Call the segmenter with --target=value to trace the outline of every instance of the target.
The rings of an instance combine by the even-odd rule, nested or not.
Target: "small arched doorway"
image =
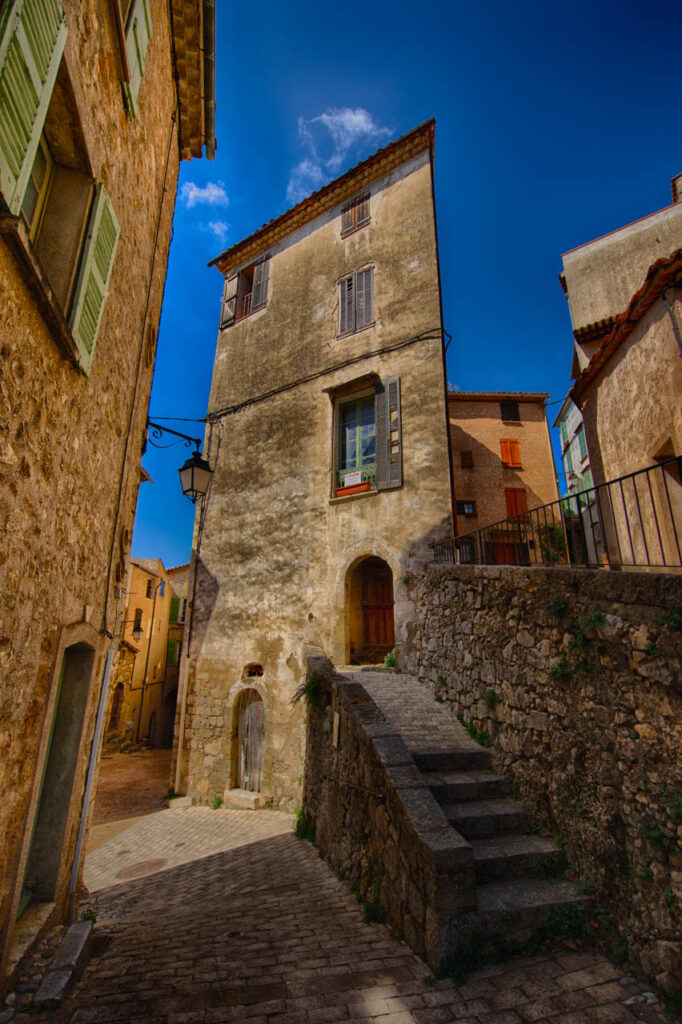
[[[349,572],[347,595],[348,606],[347,611],[350,663],[378,663],[394,648],[394,610],[393,575],[390,567],[382,558],[370,556],[357,563]]]
[[[236,711],[237,726],[236,730],[237,750],[237,788],[257,793],[261,791],[263,775],[265,718],[263,701],[255,689],[247,689],[240,694]]]

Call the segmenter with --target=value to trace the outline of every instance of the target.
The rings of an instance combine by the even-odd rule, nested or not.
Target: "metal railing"
[[[434,562],[441,563],[530,566],[585,566],[615,569],[626,568],[682,568],[682,457],[677,456],[609,482],[592,487],[453,539],[434,545]]]

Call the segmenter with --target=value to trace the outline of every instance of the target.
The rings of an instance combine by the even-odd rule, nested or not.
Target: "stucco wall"
[[[64,646],[85,635],[97,653],[80,745],[56,894],[57,913],[63,909],[73,852],[106,642],[99,630],[114,628],[116,572],[106,587],[111,545],[114,565],[125,569],[139,481],[139,464],[165,274],[178,166],[178,143],[169,145],[175,101],[167,7],[161,0],[151,0],[154,31],[147,55],[147,70],[140,89],[138,118],[130,122],[123,106],[118,42],[111,5],[63,0],[69,29],[64,56],[94,177],[104,182],[122,228],[89,379],[63,356],[27,286],[20,266],[0,237],[0,349],[3,364],[0,520],[4,539],[0,586],[0,744],[2,748],[0,830],[5,838],[0,855],[0,917],[3,954],[11,936],[28,848]],[[124,462],[125,468],[116,536],[114,529]],[[154,260],[156,225],[161,209],[158,249]],[[162,195],[168,153],[167,194]],[[103,615],[108,590],[110,608]],[[130,424],[130,447],[124,450]]]
[[[658,259],[669,256],[682,245],[682,203],[678,203],[564,254],[562,258],[574,330],[625,311],[633,295],[641,286],[649,267]]]
[[[457,515],[457,533],[464,534],[507,517],[505,488],[523,488],[526,492],[527,507],[531,508],[557,500],[556,478],[544,403],[519,400],[520,422],[506,422],[501,420],[499,400],[468,400],[463,397],[449,396],[448,401],[450,443],[452,451],[454,488],[456,501],[476,501],[476,517]],[[502,465],[500,439],[515,440],[519,443],[521,466],[512,468]],[[461,468],[461,451],[472,451],[473,468]]]
[[[682,454],[682,363],[671,323],[663,302],[659,300],[654,304],[579,398],[582,411],[595,481],[611,480],[651,465],[656,457],[667,451],[668,455]],[[678,293],[672,302],[678,322],[682,324],[682,301]]]
[[[264,674],[253,681],[264,700],[266,722],[265,795],[296,800],[304,750],[301,711],[289,701],[303,677],[306,651],[320,648],[339,665],[347,659],[346,592],[349,570],[364,556],[377,555],[391,566],[394,582],[397,644],[407,642],[411,603],[402,578],[429,545],[449,530],[450,497],[441,339],[438,333],[426,340],[340,368],[223,417],[214,431],[215,472],[203,533],[194,610],[188,704],[189,791],[195,799],[208,800],[235,782],[231,751],[232,708],[245,664],[260,663]],[[340,237],[341,204],[268,250],[272,256],[267,307],[222,332],[219,338],[209,411],[252,398],[340,363],[410,339],[440,326],[438,279],[429,159],[427,151],[371,186],[371,224],[344,239]],[[399,375],[401,391],[403,486],[396,489],[331,500],[334,404],[325,390],[373,371],[385,379]],[[371,261],[375,268],[375,324],[354,334],[338,338],[338,279]]]
[[[431,566],[414,580],[418,625],[408,663],[463,720],[489,739],[496,767],[514,778],[523,799],[534,804],[546,830],[562,840],[568,859],[627,940],[633,964],[668,990],[682,985],[682,697],[682,576],[589,570]]]

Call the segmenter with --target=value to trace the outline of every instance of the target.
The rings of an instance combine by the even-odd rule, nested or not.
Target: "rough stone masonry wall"
[[[304,812],[315,824],[317,849],[367,904],[381,904],[391,925],[431,966],[436,966],[446,957],[449,916],[476,908],[472,847],[452,829],[415,765],[409,751],[360,684],[335,674],[329,662],[322,658],[310,658],[308,678],[319,679],[318,703],[308,704]],[[338,746],[334,747],[334,719],[338,714]]]
[[[513,777],[524,800],[534,802],[546,828],[564,843],[567,857],[628,940],[631,962],[665,989],[682,988],[682,632],[682,576],[578,570],[448,566],[431,566],[414,579],[419,614],[413,649],[406,656],[411,668],[434,687],[434,698],[451,702],[453,710],[490,742],[496,766]]]

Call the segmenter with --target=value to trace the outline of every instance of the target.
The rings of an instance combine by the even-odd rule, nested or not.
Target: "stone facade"
[[[55,166],[40,222],[26,223],[16,203],[22,203],[3,162],[0,223],[0,330],[2,417],[0,516],[5,541],[0,575],[0,743],[2,747],[0,829],[4,837],[0,861],[0,980],[16,956],[15,933],[25,945],[48,920],[63,917],[75,891],[72,870],[107,650],[116,631],[140,476],[140,461],[168,253],[182,134],[173,64],[174,43],[167,5],[160,0],[130,4],[131,16],[148,18],[152,25],[133,118],[126,106],[123,84],[129,75],[120,5],[89,0],[49,0],[56,34],[44,99],[32,125],[36,147],[49,146]],[[86,265],[85,222],[99,209],[104,224],[105,206],[110,229],[118,222],[118,245],[105,262],[97,248],[92,262],[105,277],[77,278]],[[33,5],[5,2],[1,29],[6,43],[19,17]],[[91,300],[102,284],[105,292],[95,346],[92,341]],[[76,295],[84,296],[82,319],[75,316]],[[30,898],[31,904],[15,929],[17,914]],[[203,65],[199,51],[186,67]],[[201,5],[187,4],[190,19]],[[24,163],[31,170],[30,146]]]
[[[317,684],[313,700],[308,703],[304,808],[315,828],[315,844],[335,872],[367,903],[382,906],[392,927],[434,968],[448,959],[451,918],[477,908],[473,854],[469,843],[452,828],[400,735],[387,721],[361,684],[336,674],[324,658],[310,658],[309,675]]]
[[[457,535],[465,534],[484,526],[501,521],[510,515],[557,500],[558,496],[554,463],[545,408],[547,394],[458,392],[449,392],[448,397],[449,431],[456,509]]]
[[[682,580],[681,576],[585,570],[431,566],[414,579],[418,624],[407,666],[433,686],[435,699],[448,701],[478,738],[490,743],[498,769],[512,776],[524,798],[534,804],[546,828],[563,841],[567,857],[627,940],[633,964],[667,990],[682,986],[682,694]]]
[[[263,793],[271,798],[296,801],[303,767],[304,734],[301,709],[290,700],[304,679],[306,653],[320,649],[338,665],[355,658],[383,657],[380,651],[407,644],[413,611],[406,583],[412,566],[451,530],[450,478],[446,440],[445,384],[432,178],[433,122],[429,122],[375,155],[217,259],[226,281],[209,410],[213,483],[203,519],[192,625],[185,731],[179,742],[189,753],[189,771],[181,785],[196,800],[207,801],[240,786],[239,720],[248,703],[260,703],[265,717]]]

